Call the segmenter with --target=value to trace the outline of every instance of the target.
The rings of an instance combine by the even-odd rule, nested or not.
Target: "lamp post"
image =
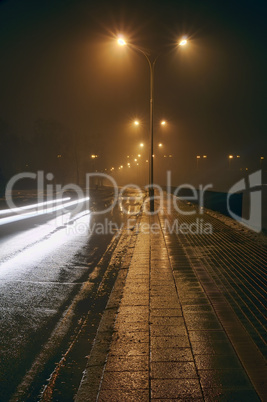
[[[117,41],[120,46],[124,46],[126,45],[130,46],[133,50],[137,51],[145,56],[149,66],[150,76],[150,107],[149,130],[150,153],[149,160],[149,188],[150,208],[150,212],[154,212],[154,194],[153,179],[154,181],[153,172],[154,174],[153,167],[153,156],[154,158],[153,149],[153,124],[154,102],[154,71],[156,60],[158,59],[158,55],[152,61],[149,53],[147,53],[133,44],[127,44],[123,37],[121,35]],[[186,45],[187,41],[184,37],[179,43],[180,47]]]

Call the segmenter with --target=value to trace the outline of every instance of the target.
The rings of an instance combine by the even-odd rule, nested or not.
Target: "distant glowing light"
[[[203,155],[203,158],[207,158],[207,155]]]
[[[197,155],[196,158],[199,159],[202,157],[199,155]]]
[[[161,120],[161,125],[164,125],[162,126],[166,125],[166,121],[164,119],[162,122]]]
[[[139,159],[141,156],[141,154],[138,154]]]
[[[138,126],[140,124],[138,120],[135,120],[134,123],[134,125]]]
[[[137,162],[137,159],[135,157],[134,161]]]
[[[120,36],[117,41],[117,43],[121,46],[125,46],[126,44],[126,42],[122,36]]]
[[[229,155],[229,159],[233,159],[235,157],[233,155]]]
[[[159,143],[158,146],[161,147],[164,145],[161,143]]]
[[[98,156],[99,155],[92,154],[91,157],[93,159],[97,158]]]
[[[144,144],[142,143],[140,143],[140,147],[144,147]]]
[[[183,38],[185,39],[182,39],[179,43],[180,46],[185,46],[187,43],[187,39]]]
[[[262,160],[264,160],[264,157],[262,156],[259,158]]]

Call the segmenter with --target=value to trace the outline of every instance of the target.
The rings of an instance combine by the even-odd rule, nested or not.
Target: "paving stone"
[[[107,390],[104,390],[99,393],[99,396],[97,400],[99,402],[116,402],[120,401],[135,402],[148,402],[149,400],[149,389],[146,390],[142,389],[125,390],[125,389],[111,389]]]
[[[167,326],[174,326],[183,327],[183,329],[185,325],[183,317],[167,316],[153,316],[153,319],[151,316],[150,322],[152,325],[153,326],[162,326],[160,325]]]
[[[149,371],[124,371],[122,372],[106,372],[103,379],[101,390],[116,389],[122,389],[128,391],[135,389],[149,389]]]
[[[115,323],[114,330],[123,333],[129,333],[141,331],[142,332],[148,332],[149,330],[149,325],[148,320],[140,322],[127,322],[120,320],[119,320]]]
[[[186,328],[184,322],[181,322],[176,325],[160,325],[152,324],[151,327],[151,336],[170,336],[168,337],[175,336],[182,336],[186,337],[187,335]]]
[[[187,347],[181,348],[176,347],[172,348],[154,348],[153,346],[151,353],[151,358],[152,362],[163,361],[169,362],[178,361],[193,361],[193,357],[192,353],[191,348]]]
[[[109,354],[112,355],[123,355],[127,356],[134,355],[149,355],[149,343],[141,342],[118,342],[116,343],[112,343],[110,349]]]
[[[183,400],[195,400],[195,398],[202,398],[202,394],[201,389],[199,383],[197,379],[151,379],[151,398],[165,398],[163,399],[173,398]]]
[[[153,362],[152,360],[151,368],[151,372],[152,378],[159,378],[163,379],[174,378],[180,379],[178,378],[197,378],[197,373],[194,362],[193,361],[185,362]]]
[[[151,339],[151,347],[154,348],[160,348],[158,349],[164,348],[183,347],[190,347],[189,341],[187,336],[152,336]]]
[[[135,356],[137,355],[127,356],[128,357],[117,355],[115,356],[109,355],[106,365],[105,370],[108,371],[131,371],[129,372],[136,371],[148,371],[149,369],[149,356],[147,355]]]
[[[143,342],[148,343],[149,341],[149,332],[147,331],[137,331],[129,332],[131,331],[125,332],[121,332],[115,331],[117,332],[114,332],[112,340],[114,345],[115,344],[120,342],[121,343],[126,343],[135,342],[133,343]]]
[[[151,300],[150,304],[151,308],[159,308],[157,307],[165,308],[163,307],[169,308],[170,306],[173,308],[179,308],[180,306],[180,304],[177,299],[163,300],[155,299],[155,298]]]
[[[182,316],[182,311],[180,307],[178,308],[171,308],[167,307],[165,308],[151,308],[151,317],[170,317],[175,316],[177,317]]]

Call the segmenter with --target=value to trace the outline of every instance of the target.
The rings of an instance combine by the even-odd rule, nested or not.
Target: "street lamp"
[[[187,43],[187,39],[183,38],[185,39],[182,39],[179,43],[180,46],[185,46]]]
[[[132,44],[128,44],[122,36],[119,36],[117,41],[119,46],[123,46],[127,45],[136,51],[143,54],[148,62],[150,74],[150,117],[149,122],[150,120],[149,128],[150,126],[149,133],[150,150],[149,165],[149,188],[150,208],[150,212],[154,212],[154,199],[153,176],[153,156],[154,158],[153,149],[153,120],[154,104],[153,106],[154,100],[154,71],[156,60],[158,59],[158,55],[151,61],[151,55],[143,50]],[[188,41],[184,38],[177,44],[181,46],[185,46]]]
[[[231,160],[235,157],[233,155],[229,155],[228,157],[229,163],[229,171],[231,168]]]
[[[118,44],[121,46],[127,45],[126,44],[125,40],[121,37],[118,38]]]

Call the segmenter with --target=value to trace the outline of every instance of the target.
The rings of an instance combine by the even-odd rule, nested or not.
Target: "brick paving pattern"
[[[210,235],[192,234],[185,235],[173,233],[166,229],[166,218],[171,223],[178,218],[180,222],[193,222],[192,215],[182,215],[173,211],[168,215],[164,205],[162,213],[152,217],[141,215],[136,228],[136,243],[128,269],[108,351],[96,381],[97,393],[91,392],[90,381],[82,383],[76,400],[121,401],[199,400],[214,401],[220,400],[231,401],[256,401],[267,398],[266,377],[266,367],[263,356],[265,351],[264,308],[263,298],[264,288],[255,285],[262,282],[265,257],[266,250],[250,239],[244,233],[236,231],[212,216],[205,214],[199,216],[212,224],[214,232]],[[157,224],[161,229],[154,232],[144,230],[149,225]],[[239,243],[243,254],[246,251],[246,259],[239,257]],[[180,207],[190,211],[191,206],[181,203]],[[87,371],[95,371],[96,367],[89,365]],[[249,311],[243,308],[249,306]],[[240,276],[245,279],[242,283]]]

